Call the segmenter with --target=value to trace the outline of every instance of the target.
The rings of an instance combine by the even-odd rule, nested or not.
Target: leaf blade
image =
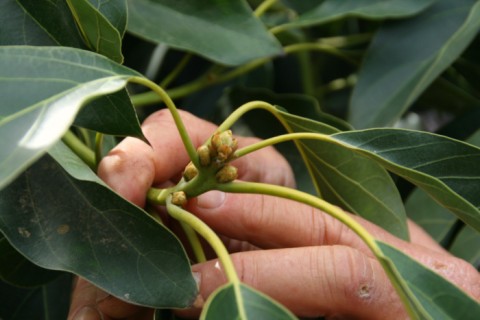
[[[425,190],[441,204],[452,211],[461,219],[480,232],[480,200],[478,196],[480,185],[480,168],[474,164],[480,162],[480,149],[472,145],[446,137],[424,132],[399,129],[369,129],[360,131],[345,132],[332,135],[334,139],[376,161],[389,170],[399,175]]]
[[[414,101],[438,75],[454,61],[472,40],[480,27],[480,4],[476,1],[464,0],[452,2],[447,0],[439,0],[431,7],[421,14],[411,19],[386,23],[376,35],[367,53],[351,98],[349,119],[352,125],[358,129],[391,125]]]
[[[463,291],[447,280],[394,247],[386,243],[377,240],[376,243],[385,256],[380,258],[389,270],[390,274],[390,279],[396,281],[401,290],[407,294],[410,301],[410,307],[418,318],[437,319],[476,319],[480,313],[480,304]],[[393,275],[396,279],[391,279]]]
[[[385,170],[377,164],[356,154],[353,150],[336,145],[328,141],[316,140],[306,140],[299,142],[304,152],[303,156],[310,169],[310,173],[316,184],[319,194],[326,200],[357,214],[378,225],[399,237],[405,239],[409,238],[404,207],[398,192],[391,178]],[[328,125],[308,119],[295,116],[282,111],[276,112],[288,125],[290,132],[314,132],[328,135],[338,133],[338,130]]]
[[[3,23],[0,33],[0,45],[62,45],[80,48],[84,48],[85,46],[81,37],[77,30],[70,11],[65,1],[61,0],[20,0],[16,1],[3,1],[0,7],[0,19]]]
[[[375,20],[374,19],[402,18],[414,15],[424,10],[435,1],[430,0],[414,1],[415,0],[406,1],[398,0],[394,1],[382,0],[352,0],[340,2],[329,0],[321,3],[321,4],[299,16],[296,20],[288,25],[302,27],[321,24],[349,17],[356,17]]]
[[[51,47],[5,46],[0,49],[0,95],[3,99],[0,105],[0,135],[9,138],[0,140],[0,188],[12,181],[14,177],[36,160],[52,145],[59,139],[73,122],[81,107],[87,102],[97,97],[118,91],[124,88],[129,78],[141,75],[134,71],[119,65],[102,56],[86,51],[71,48]]]
[[[231,1],[216,1],[210,0],[201,2],[160,0],[151,1],[141,0],[128,0],[129,10],[128,30],[144,38],[157,43],[165,43],[175,48],[191,51],[223,64],[232,65],[238,65],[254,59],[282,53],[281,47],[275,38],[267,32],[261,22],[253,16],[251,10],[245,1],[241,0]]]
[[[288,319],[296,319],[296,317],[287,309],[262,293],[242,283],[240,284],[227,284],[217,289],[209,298],[201,315],[201,319],[239,319],[240,315],[239,308],[244,308],[246,319],[263,319],[267,320]],[[241,294],[241,298],[237,297]],[[241,300],[241,306],[239,304]]]
[[[190,270],[190,265],[182,246],[176,237],[167,229],[159,224],[140,209],[126,201],[104,185],[94,173],[64,145],[60,143],[51,151],[57,160],[61,159],[61,165],[49,156],[44,157],[0,193],[0,228],[13,245],[27,257],[43,268],[73,272],[87,279],[91,282],[123,300],[152,307],[185,307],[190,305],[196,294],[196,286]]]
[[[92,0],[66,0],[75,18],[77,24],[88,46],[97,53],[102,54],[119,63],[123,63],[123,56],[121,51],[122,35],[118,29],[112,24],[104,14],[104,12],[109,12],[110,7],[114,6],[118,9],[123,9],[116,6],[123,2],[112,2],[110,1],[102,3]],[[125,19],[126,19],[126,6],[123,7]]]

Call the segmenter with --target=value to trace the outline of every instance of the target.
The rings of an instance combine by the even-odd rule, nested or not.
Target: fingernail
[[[226,196],[224,192],[218,191],[210,191],[201,195],[197,198],[197,206],[201,208],[208,209],[214,209],[219,207],[224,203]]]
[[[91,306],[85,306],[77,312],[73,320],[103,320],[103,318],[100,313],[97,309]]]

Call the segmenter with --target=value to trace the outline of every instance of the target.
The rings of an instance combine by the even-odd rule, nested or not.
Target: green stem
[[[203,76],[189,83],[166,91],[169,96],[173,100],[183,97],[198,91],[212,84],[205,76]],[[158,95],[154,92],[146,92],[142,93],[136,94],[131,97],[132,104],[137,108],[157,103],[161,101]]]
[[[246,103],[239,107],[228,116],[219,127],[216,131],[222,132],[231,128],[236,121],[246,113],[252,110],[257,109],[263,109],[272,112],[277,109],[272,105],[266,102],[262,101],[253,101]]]
[[[331,142],[338,142],[333,139],[328,135],[317,133],[307,133],[301,132],[299,133],[290,133],[273,137],[268,139],[266,139],[239,149],[235,152],[234,157],[237,158],[241,157],[247,154],[258,150],[265,147],[284,142],[293,140],[308,139],[319,140]]]
[[[232,260],[222,241],[212,229],[201,220],[189,212],[171,203],[171,197],[168,197],[167,202],[167,210],[171,216],[182,223],[186,224],[203,237],[209,244],[215,252],[222,266],[229,283],[233,286],[238,304],[239,314],[239,319],[247,319],[244,304],[243,297],[241,293],[241,282],[237,274]]]
[[[153,82],[145,78],[139,77],[132,77],[130,80],[131,82],[143,85],[149,88],[157,94],[165,104],[171,113],[184,145],[191,160],[196,167],[199,167],[199,162],[197,153],[195,148],[189,136],[185,126],[176,107],[174,103],[166,91]]]
[[[254,14],[256,17],[260,17],[261,16],[273,5],[278,1],[276,0],[265,0],[255,9]]]
[[[96,170],[96,164],[94,152],[83,143],[74,133],[69,130],[65,134],[62,138],[62,141],[78,156],[94,171]]]
[[[192,58],[192,54],[190,53],[186,53],[180,61],[175,67],[164,79],[159,85],[160,85],[160,87],[164,88],[168,87],[171,82],[183,71],[188,63],[191,59]]]
[[[97,132],[95,138],[95,162],[97,167],[103,156],[103,141],[104,135],[101,133]]]
[[[340,36],[326,37],[319,39],[319,43],[328,45],[333,46],[337,48],[348,47],[354,46],[366,43],[372,39],[372,33],[361,33],[359,34],[355,34]]]
[[[271,57],[254,60],[225,73],[214,77],[209,76],[209,73],[187,84],[166,91],[169,97],[173,100],[192,94],[212,85],[220,84],[236,78],[249,72],[263,65],[271,60]],[[341,58],[357,66],[358,62],[336,48],[332,46],[319,43],[304,43],[302,44],[296,44],[283,48],[286,54],[297,52],[312,50],[331,54]],[[140,107],[157,103],[161,100],[155,93],[151,92],[137,94],[131,97],[131,101],[135,107]]]
[[[280,186],[261,183],[247,182],[235,182],[224,184],[218,184],[216,189],[224,192],[237,193],[261,194],[279,197],[303,203],[318,209],[322,211],[343,223],[359,236],[377,258],[390,280],[399,295],[411,317],[415,319],[415,312],[409,307],[413,302],[409,299],[408,294],[398,279],[395,268],[390,260],[385,256],[380,248],[377,244],[375,238],[359,223],[349,214],[338,207],[331,204],[322,199],[304,192]]]
[[[368,231],[347,213],[338,207],[333,205],[322,199],[307,193],[297,190],[281,186],[251,182],[233,182],[235,183],[218,184],[216,189],[225,192],[238,193],[261,194],[269,195],[292,200],[306,204],[321,210],[342,222],[354,231],[367,245],[376,255],[383,256],[383,254],[375,243],[375,239],[370,235]]]
[[[265,110],[269,112],[283,125],[287,132],[291,132],[293,131],[287,122],[279,114],[278,109],[274,106],[266,102],[260,101],[252,101],[241,106],[231,113],[229,117],[220,125],[218,130],[223,131],[228,129],[242,116],[246,113],[252,110],[257,109],[261,109]],[[307,159],[305,152],[299,141],[293,140],[299,152],[303,159]],[[305,161],[305,165],[310,175],[313,176],[313,170],[310,163],[307,161]],[[318,195],[321,195],[321,191],[319,185],[314,182],[314,185]]]
[[[226,276],[229,282],[233,284],[238,285],[240,282],[229,253],[221,240],[212,229],[197,217],[182,208],[171,203],[171,196],[167,200],[167,209],[170,215],[177,220],[186,224],[203,237],[209,244],[215,252],[223,267]]]
[[[358,65],[358,61],[352,58],[337,48],[333,46],[327,44],[319,43],[299,43],[287,46],[284,49],[285,53],[288,54],[295,52],[310,51],[318,51],[326,53],[340,58],[356,66]]]
[[[196,232],[187,224],[184,222],[180,221],[180,224],[191,246],[197,262],[199,263],[207,261],[203,248],[199,239]]]

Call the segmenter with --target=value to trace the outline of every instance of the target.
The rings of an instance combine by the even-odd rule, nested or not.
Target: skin
[[[241,280],[279,301],[299,316],[356,319],[398,319],[407,318],[404,308],[381,267],[369,250],[357,236],[341,223],[320,211],[296,202],[259,195],[226,194],[214,191],[189,201],[187,209],[196,215],[222,236],[232,256],[237,271]],[[168,111],[159,111],[148,118],[141,127],[152,147],[135,138],[127,138],[100,162],[98,174],[109,185],[127,199],[140,206],[144,206],[147,190],[152,186],[168,186],[176,181],[189,160],[172,119]],[[401,240],[359,217],[354,216],[367,230],[380,240],[390,243],[447,278],[476,299],[480,301],[480,275],[470,264],[451,255],[443,249],[420,228],[409,221],[411,243]],[[74,284],[69,319],[151,319],[152,311],[146,308],[131,305],[105,293],[82,278]],[[285,159],[272,148],[266,148],[233,162],[239,168],[239,180],[255,181],[295,187],[293,172]],[[215,289],[227,281],[216,260],[191,266],[199,282],[200,294],[193,309],[178,311],[178,315],[195,318],[199,314],[202,304]],[[185,112],[180,112],[195,146],[199,146],[217,129],[214,125]],[[257,139],[239,137],[239,146],[248,145]]]

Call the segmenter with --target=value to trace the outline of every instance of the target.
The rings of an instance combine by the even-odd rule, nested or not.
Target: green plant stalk
[[[171,89],[167,90],[167,94],[174,100],[188,95],[201,90],[206,87],[210,85],[205,76],[203,76],[187,84]],[[131,98],[133,105],[137,108],[158,103],[161,101],[157,94],[153,92],[146,92],[133,95]]]
[[[260,101],[252,101],[247,103],[246,103],[238,108],[233,112],[230,115],[219,127],[218,131],[224,131],[228,129],[241,117],[246,113],[252,110],[256,109],[260,109],[265,110],[269,112],[283,125],[287,132],[291,132],[293,131],[287,122],[279,115],[276,107],[266,102]],[[307,159],[305,152],[300,142],[294,139],[293,141],[297,148],[300,154],[303,159]],[[313,170],[309,162],[305,161],[305,164],[310,176],[313,176]],[[313,183],[316,191],[319,196],[321,196],[321,191],[319,185],[314,181]],[[236,153],[237,155],[238,149]]]
[[[188,53],[183,56],[181,60],[175,67],[163,80],[159,85],[161,86],[159,87],[165,88],[169,86],[172,81],[176,79],[176,78],[185,68],[191,59],[192,57],[192,53]]]
[[[94,152],[83,143],[74,133],[69,130],[66,132],[62,138],[62,141],[78,156],[94,171],[96,171],[96,165],[95,156]]]
[[[200,166],[201,167],[197,167],[199,171],[197,176],[188,182],[183,179],[182,178],[177,185],[167,188],[160,189],[151,187],[147,193],[147,200],[152,203],[156,205],[166,205],[168,197],[173,193],[179,191],[184,191],[188,199],[199,195],[213,189],[217,183],[215,178],[215,174],[216,168],[205,168]]]
[[[103,141],[104,135],[101,133],[97,132],[95,136],[95,161],[97,168],[98,166],[98,165],[102,159],[103,155]]]
[[[261,183],[247,182],[233,182],[225,184],[218,184],[216,189],[224,192],[237,193],[261,194],[279,197],[303,203],[318,209],[333,217],[343,223],[359,236],[377,258],[390,280],[393,286],[399,295],[406,308],[409,315],[412,319],[416,318],[416,314],[409,305],[416,302],[411,300],[405,291],[410,291],[403,287],[401,283],[397,280],[397,276],[394,268],[392,268],[390,260],[383,253],[377,244],[374,237],[360,224],[347,213],[338,207],[331,204],[319,198],[301,191],[280,186]]]
[[[240,319],[247,319],[242,296],[240,289],[241,282],[235,270],[233,262],[229,254],[222,241],[210,227],[197,217],[182,208],[171,203],[171,196],[167,198],[167,210],[170,215],[171,216],[182,223],[186,224],[203,237],[210,245],[215,252],[223,267],[226,276],[228,280],[234,287],[236,298],[238,302]]]
[[[208,76],[203,76],[187,84],[165,91],[172,100],[189,95],[212,85],[220,84],[236,78],[249,72],[263,65],[271,60],[271,57],[254,60],[225,73],[217,76],[212,79]],[[334,55],[347,61],[357,66],[359,62],[353,59],[333,46],[319,43],[302,43],[286,46],[284,49],[285,54],[289,54],[297,52],[314,50]],[[162,100],[156,93],[152,92],[143,93],[137,94],[131,97],[131,101],[136,108],[157,103]]]
[[[241,157],[247,154],[272,145],[288,141],[304,139],[319,140],[340,144],[337,140],[331,138],[329,135],[317,133],[300,132],[298,133],[290,133],[269,138],[247,146],[237,150],[234,155],[235,159]]]
[[[355,34],[339,36],[327,37],[319,39],[319,43],[330,45],[339,48],[354,46],[362,44],[369,42],[372,38],[373,34],[371,33],[358,33],[360,34]]]
[[[257,18],[258,17],[262,16],[269,8],[277,2],[277,0],[265,0],[255,9],[254,14]]]
[[[200,167],[196,149],[193,144],[189,136],[185,126],[175,105],[173,101],[164,89],[160,87],[155,83],[145,78],[139,77],[133,77],[128,81],[135,83],[143,85],[147,87],[157,94],[165,104],[171,113],[182,140],[190,159],[196,167]]]
[[[300,43],[289,45],[284,48],[285,53],[288,54],[295,52],[312,51],[318,51],[330,54],[337,57],[342,59],[350,63],[355,66],[358,66],[358,61],[349,57],[348,55],[341,51],[337,48],[331,45],[315,42],[317,43]]]
[[[313,70],[311,67],[312,62],[310,58],[310,54],[307,52],[297,52],[297,58],[299,62],[300,71],[302,84],[303,92],[308,95],[313,96],[315,95],[315,78]]]
[[[199,239],[196,232],[187,224],[184,222],[180,221],[180,224],[191,246],[197,262],[199,263],[207,261],[203,248]]]
[[[167,200],[167,209],[170,215],[177,220],[186,224],[189,226],[205,239],[210,245],[215,252],[223,266],[227,279],[232,283],[241,283],[236,272],[232,261],[229,254],[222,241],[210,227],[197,217],[184,209],[171,203],[171,196]]]

